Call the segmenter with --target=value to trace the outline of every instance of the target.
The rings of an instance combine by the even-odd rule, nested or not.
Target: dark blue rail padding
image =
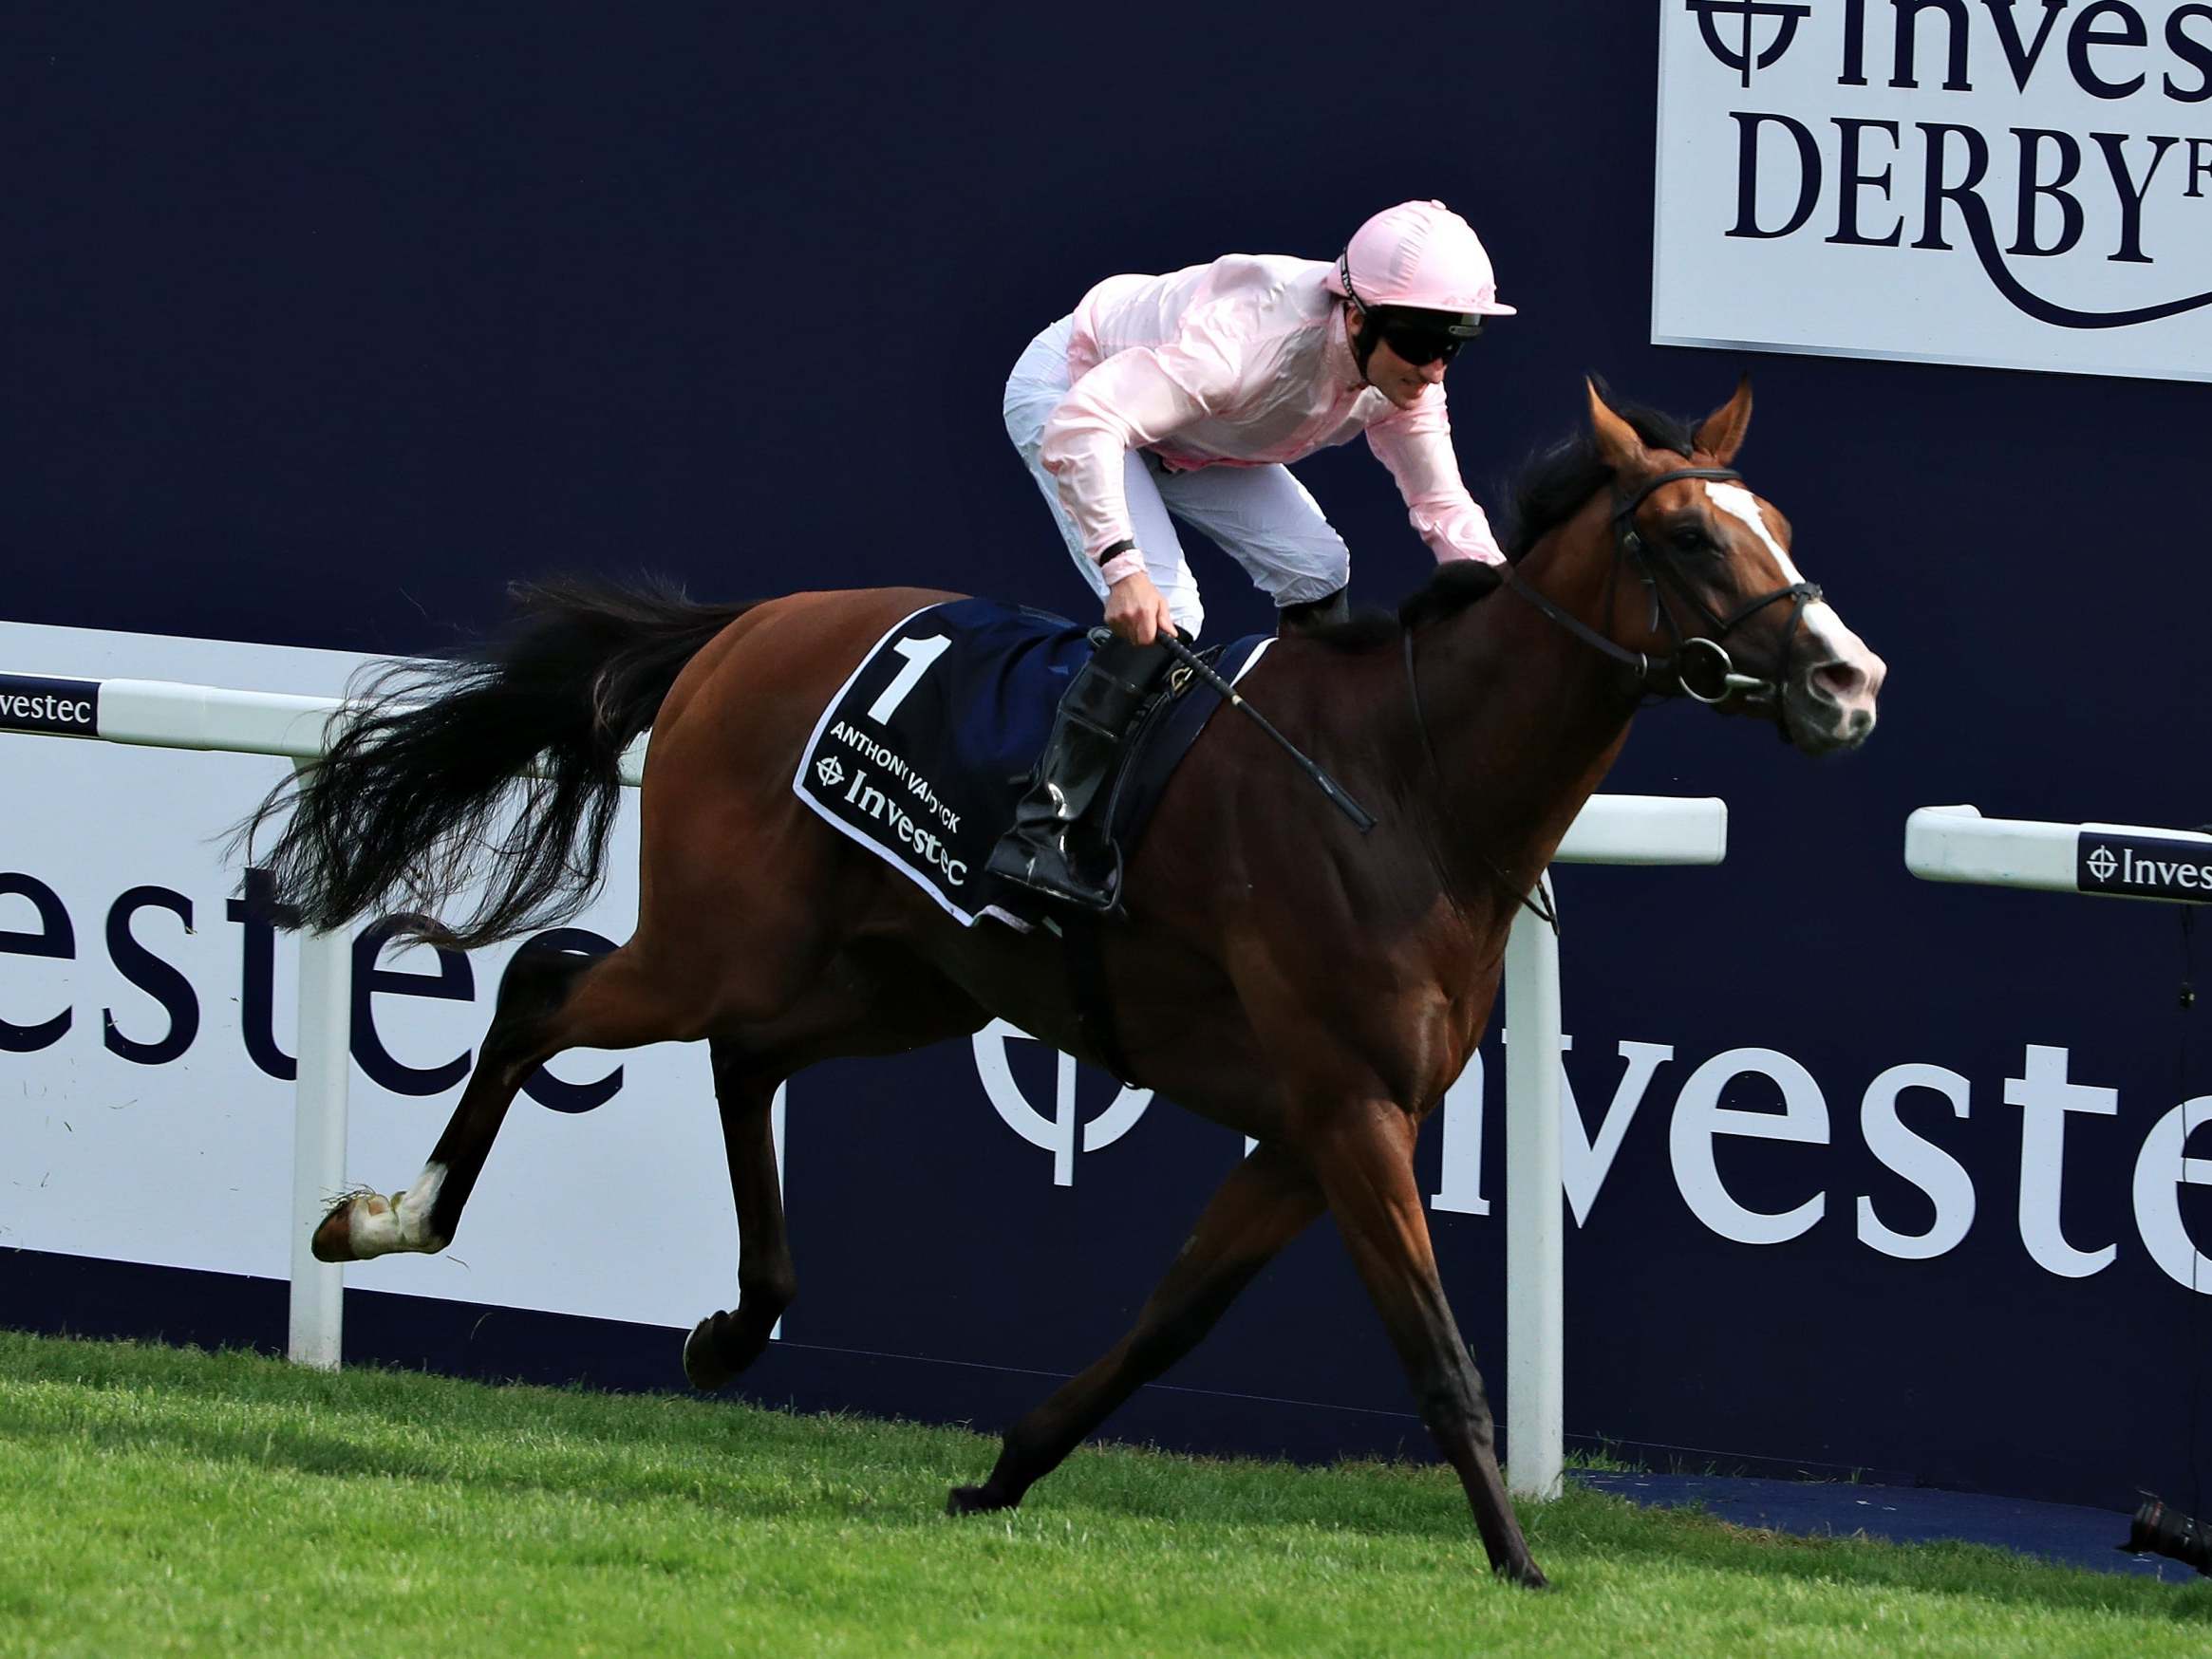
[[[290,1285],[287,1280],[168,1267],[40,1251],[0,1251],[0,1327],[103,1340],[164,1341],[178,1346],[246,1348],[282,1355],[288,1340]]]
[[[2181,1582],[2199,1578],[2193,1567],[2159,1556],[2128,1555],[2115,1548],[2129,1536],[2129,1515],[2104,1509],[1914,1487],[1711,1476],[1572,1471],[1569,1479],[1589,1489],[1613,1494],[1648,1507],[1696,1507],[1728,1523],[1809,1537],[1862,1535],[1901,1543],[1964,1542],[2004,1549],[2068,1565]]]

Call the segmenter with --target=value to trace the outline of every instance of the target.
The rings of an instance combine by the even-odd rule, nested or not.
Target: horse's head
[[[1612,468],[1611,530],[1614,567],[1600,624],[1618,645],[1650,660],[1645,678],[1655,691],[1684,694],[1731,713],[1753,713],[1778,721],[1784,736],[1802,752],[1818,755],[1857,747],[1872,732],[1885,667],[1800,572],[1790,554],[1790,527],[1781,514],[1740,481],[1732,465],[1749,424],[1753,398],[1747,377],[1733,399],[1696,429],[1689,455],[1650,447],[1592,384],[1589,389],[1593,439],[1599,457]]]

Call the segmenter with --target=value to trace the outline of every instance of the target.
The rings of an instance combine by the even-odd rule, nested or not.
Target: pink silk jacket
[[[1413,408],[1401,411],[1361,378],[1349,343],[1340,298],[1328,285],[1332,265],[1283,256],[1233,254],[1165,275],[1126,274],[1108,278],[1088,291],[1075,311],[1068,367],[1073,385],[1045,424],[1041,456],[1092,555],[1133,533],[1123,491],[1124,456],[1130,449],[1148,449],[1174,472],[1214,465],[1257,466],[1292,462],[1361,434],[1396,480],[1415,530],[1438,558],[1504,559],[1485,514],[1461,479],[1451,439],[1444,387],[1432,384]]]

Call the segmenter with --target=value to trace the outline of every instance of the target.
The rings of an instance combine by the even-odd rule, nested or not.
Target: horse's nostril
[[[1864,696],[1867,683],[1867,677],[1863,670],[1846,662],[1836,661],[1822,665],[1814,671],[1811,677],[1816,687],[1839,703],[1847,703]]]

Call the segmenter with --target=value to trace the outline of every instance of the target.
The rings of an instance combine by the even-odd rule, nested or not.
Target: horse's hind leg
[[[820,1059],[843,1055],[899,1053],[979,1027],[984,1012],[955,983],[896,945],[857,940],[825,961],[751,952],[750,963],[781,962],[750,1000],[753,1017],[720,1028],[710,1045],[740,1240],[739,1308],[712,1314],[699,1322],[684,1342],[683,1357],[687,1379],[703,1389],[721,1388],[760,1356],[796,1291],[771,1122],[774,1094],[780,1081]]]
[[[765,1349],[776,1323],[796,1296],[796,1278],[790,1253],[770,1113],[781,1069],[764,1068],[736,1043],[719,1038],[710,1044],[715,1086],[740,1235],[739,1308],[716,1312],[699,1322],[684,1344],[682,1364],[693,1387],[707,1390],[722,1388],[757,1359]]]
[[[600,958],[527,946],[516,955],[502,981],[494,1018],[460,1100],[415,1183],[387,1200],[370,1193],[342,1198],[316,1226],[312,1253],[326,1262],[363,1259],[396,1252],[436,1253],[449,1244],[511,1102],[534,1066],[571,1047],[626,1048],[692,1035],[681,1026],[684,1013],[628,946]]]
[[[1062,1387],[1007,1431],[1000,1458],[984,1485],[955,1488],[947,1505],[954,1514],[1001,1509],[1018,1505],[1028,1487],[1055,1467],[1138,1388],[1162,1373],[1202,1339],[1239,1293],[1324,1207],[1322,1194],[1312,1176],[1287,1154],[1265,1144],[1243,1162],[1217,1191],[1180,1254],[1141,1312],[1134,1329],[1099,1361]]]
[[[1417,1125],[1390,1102],[1355,1106],[1349,1118],[1321,1137],[1312,1153],[1339,1228],[1409,1375],[1422,1419],[1463,1482],[1493,1571],[1526,1586],[1542,1589],[1547,1581],[1531,1557],[1495,1462],[1493,1423],[1482,1382],[1445,1298],[1413,1168],[1412,1152]]]

